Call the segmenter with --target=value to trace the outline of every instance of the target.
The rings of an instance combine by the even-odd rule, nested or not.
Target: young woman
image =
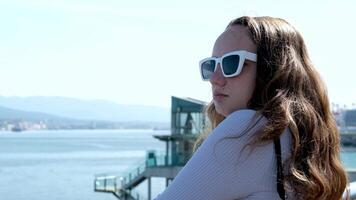
[[[206,109],[211,128],[197,142],[197,149],[189,161],[167,188],[156,199],[198,200],[269,199],[307,199],[340,200],[348,182],[346,173],[341,164],[340,153],[339,133],[330,109],[326,88],[309,58],[303,38],[297,30],[283,19],[268,17],[242,17],[232,21],[217,39],[213,49],[212,57],[204,59],[200,62],[200,67],[202,78],[211,82],[213,99]]]

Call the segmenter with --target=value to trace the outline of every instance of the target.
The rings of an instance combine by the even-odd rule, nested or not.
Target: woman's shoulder
[[[252,109],[241,109],[234,111],[227,116],[228,117],[243,116],[248,116],[253,115],[257,113],[257,111]]]
[[[219,125],[220,126],[229,126],[237,128],[254,122],[258,124],[263,123],[267,121],[268,120],[257,111],[252,109],[239,109],[241,110],[237,110],[229,114]]]
[[[252,131],[260,128],[267,123],[267,119],[260,114],[260,113],[255,110],[249,109],[240,109],[242,110],[237,110],[229,114],[213,131],[213,133],[218,133],[222,137],[227,136],[238,135],[241,133],[246,132],[246,130],[250,130]]]
[[[264,118],[258,111],[251,109],[240,109],[231,113],[226,117],[224,121],[226,122],[228,121],[232,121],[241,120],[239,121],[246,120],[252,120],[254,118],[259,118],[257,117]]]

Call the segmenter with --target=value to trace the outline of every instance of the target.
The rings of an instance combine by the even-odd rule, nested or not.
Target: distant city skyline
[[[354,55],[356,29],[354,25],[356,3],[350,1],[282,1],[278,0],[266,1],[249,0],[243,1],[230,0],[226,1],[188,1],[170,2],[161,0],[153,1],[120,1],[114,0],[102,1],[66,0],[60,1],[38,0],[20,0],[4,1],[0,0],[0,71],[1,77],[0,96],[59,96],[90,100],[101,99],[123,104],[133,104],[169,107],[171,102],[171,96],[189,97],[208,102],[211,98],[210,83],[201,81],[198,68],[198,61],[210,55],[216,38],[224,29],[230,20],[243,15],[262,16],[267,15],[284,18],[297,28],[304,37],[312,60],[327,86],[331,103],[350,106],[356,102],[356,85],[354,81],[356,73],[356,64],[352,62]]]

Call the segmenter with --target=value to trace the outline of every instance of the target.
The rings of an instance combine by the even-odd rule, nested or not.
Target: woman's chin
[[[215,107],[217,113],[225,117],[228,115],[228,111],[227,113],[226,109],[222,108],[222,106],[218,104],[214,103]]]

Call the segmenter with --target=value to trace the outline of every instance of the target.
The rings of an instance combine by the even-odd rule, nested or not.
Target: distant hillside
[[[8,108],[30,112],[36,112],[45,113],[49,115],[53,115],[68,118],[84,120],[98,120],[122,122],[144,121],[147,122],[163,122],[168,123],[170,120],[170,109],[168,108],[151,106],[135,105],[123,105],[108,101],[102,100],[81,100],[73,98],[59,97],[44,97],[40,96],[32,97],[6,97],[0,96],[0,106],[6,107]],[[11,114],[10,110],[8,114]]]
[[[70,119],[69,119],[52,115],[38,112],[32,112],[24,111],[13,109],[2,107],[0,105],[0,120],[27,120],[31,121],[46,120],[72,120]]]
[[[165,122],[136,121],[126,122],[118,122],[98,120],[86,120],[74,119],[66,118],[48,114],[38,112],[34,112],[24,111],[2,107],[0,105],[0,129],[4,129],[10,124],[22,127],[23,130],[31,129],[34,124],[44,124],[47,129],[169,129],[169,123]],[[23,125],[24,122],[27,125]]]

